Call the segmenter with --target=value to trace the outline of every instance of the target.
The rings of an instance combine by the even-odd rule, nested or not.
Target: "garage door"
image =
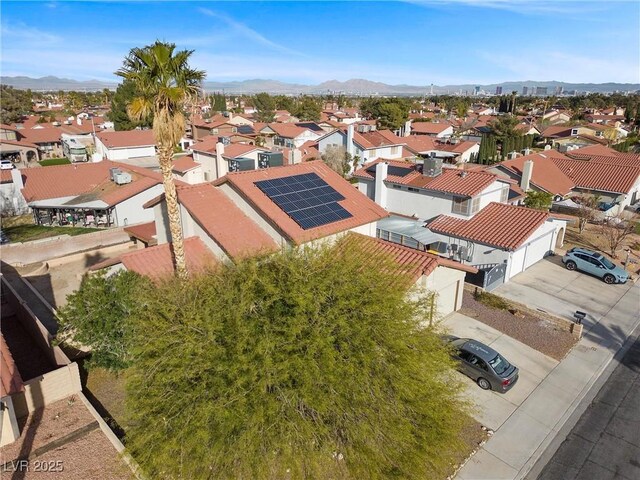
[[[456,303],[456,295],[458,292],[458,286],[459,282],[455,282],[447,286],[438,290],[437,307],[438,316],[443,317],[455,311]]]
[[[553,231],[547,232],[547,234],[528,245],[526,249],[526,253],[524,265],[524,269],[526,269],[540,260],[545,257],[549,250],[551,245],[551,240],[553,235]]]
[[[511,258],[509,272],[509,278],[513,277],[524,270],[524,266],[526,250],[526,247],[521,247],[520,249],[516,250],[513,254]]]

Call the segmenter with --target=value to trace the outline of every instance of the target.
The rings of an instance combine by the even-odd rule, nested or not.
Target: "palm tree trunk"
[[[176,272],[179,278],[186,279],[188,275],[184,246],[184,242],[182,230],[180,213],[175,184],[172,175],[172,163],[173,149],[172,145],[159,145],[159,161],[163,178],[163,182],[169,220],[169,224],[173,249],[173,255],[175,264]]]

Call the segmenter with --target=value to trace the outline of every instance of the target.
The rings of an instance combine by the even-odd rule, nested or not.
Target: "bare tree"
[[[322,156],[323,161],[333,170],[342,176],[349,172],[350,169],[349,158],[345,148],[341,145],[331,145],[326,148],[325,152]]]
[[[617,215],[605,219],[600,228],[607,245],[613,258],[617,258],[616,251],[628,235],[629,236],[634,231],[635,225],[629,220],[629,216],[624,213],[624,211],[620,211]]]
[[[598,197],[591,195],[581,195],[573,199],[578,205],[577,212],[576,214],[579,220],[579,232],[582,233],[588,223],[595,220],[597,216],[597,206],[599,201]]]

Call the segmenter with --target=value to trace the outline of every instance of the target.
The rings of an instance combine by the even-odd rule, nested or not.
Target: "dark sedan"
[[[505,393],[513,387],[518,379],[519,369],[510,363],[496,351],[481,342],[467,338],[448,337],[453,348],[452,354],[458,362],[459,370],[474,380],[482,389]]]

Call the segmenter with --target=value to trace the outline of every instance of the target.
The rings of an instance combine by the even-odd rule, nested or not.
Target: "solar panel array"
[[[352,217],[352,215],[337,202],[346,198],[330,186],[315,173],[303,174],[255,182],[255,185],[299,225],[304,230]]]

